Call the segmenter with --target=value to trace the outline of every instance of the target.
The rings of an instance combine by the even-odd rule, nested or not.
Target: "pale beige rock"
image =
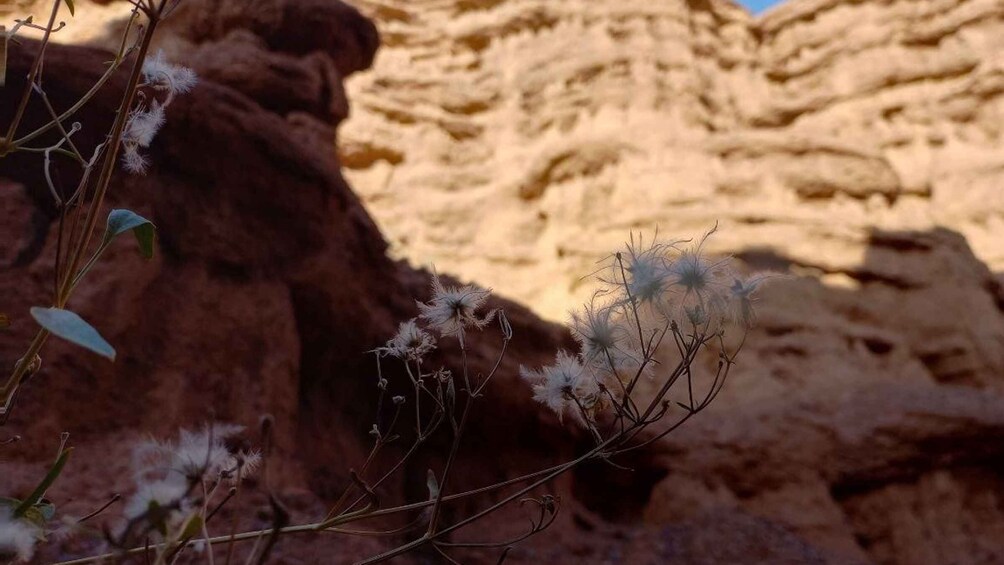
[[[799,263],[837,273],[860,265],[870,229],[925,229],[941,224],[964,233],[978,256],[996,270],[1004,267],[1004,147],[1000,138],[1004,114],[1004,7],[993,0],[883,2],[789,1],[756,20],[730,2],[537,0],[496,2],[361,0],[356,4],[377,21],[385,40],[374,67],[346,82],[354,113],[342,128],[340,149],[347,176],[400,256],[488,284],[557,320],[589,294],[578,278],[631,229],[689,236],[720,220],[724,228],[713,249],[734,252],[750,247],[769,247]]]

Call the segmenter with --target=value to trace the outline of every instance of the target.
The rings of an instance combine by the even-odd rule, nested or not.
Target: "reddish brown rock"
[[[3,434],[20,434],[24,441],[3,448],[3,491],[14,495],[28,489],[49,459],[60,432],[69,431],[76,450],[66,478],[49,493],[69,513],[84,513],[114,491],[128,491],[128,446],[148,433],[163,437],[211,417],[255,426],[263,413],[275,416],[278,433],[273,478],[281,492],[312,487],[314,497],[341,489],[368,449],[367,431],[374,417],[376,398],[371,350],[393,335],[398,322],[416,314],[414,299],[427,297],[430,277],[387,258],[383,239],[341,176],[333,152],[324,150],[345,110],[330,110],[332,88],[318,88],[307,102],[291,101],[285,114],[265,96],[260,103],[246,94],[262,94],[249,78],[275,61],[251,56],[218,82],[205,76],[196,89],[171,105],[167,124],[149,151],[153,165],[146,176],[117,175],[106,207],[129,207],[158,225],[157,256],[144,262],[125,238],[116,244],[76,293],[68,306],[94,324],[119,352],[114,364],[52,338],[43,352],[43,370],[23,386]],[[4,261],[0,289],[13,326],[0,343],[0,366],[11,367],[36,330],[27,308],[49,304],[57,223],[38,159],[18,154],[2,161],[4,219]],[[507,474],[561,454],[556,431],[543,431],[525,389],[513,387],[518,361],[541,364],[567,335],[514,304],[501,301],[518,336],[502,369],[497,400],[472,426],[471,437],[494,437],[491,445],[475,441],[462,463],[473,472],[491,450],[514,450],[524,438],[534,436],[524,459],[501,471]],[[57,107],[64,107],[100,73],[107,54],[99,50],[51,45],[46,59],[46,88]],[[89,147],[110,122],[124,78],[119,75],[75,118],[86,125],[76,140]],[[0,92],[0,122],[5,122],[36,44],[27,41],[11,50],[8,87]],[[356,44],[357,53],[340,61],[314,52],[324,79],[340,85],[336,67],[363,64],[375,46],[371,42]],[[485,372],[495,357],[498,338],[472,341],[472,370]],[[340,4],[348,38],[370,24]],[[412,488],[404,479],[388,483],[386,497],[399,499]],[[305,520],[322,516],[323,503],[314,498],[298,516]],[[371,542],[344,549],[346,559],[377,551]],[[436,439],[422,465],[442,461],[442,439]],[[457,489],[482,485],[482,477],[464,474],[453,484]],[[25,127],[40,123],[42,108],[31,106]],[[514,420],[497,417],[504,413],[525,415]],[[331,551],[324,543],[305,552]],[[62,179],[72,183],[73,171],[67,168]],[[228,54],[240,60],[237,43]]]

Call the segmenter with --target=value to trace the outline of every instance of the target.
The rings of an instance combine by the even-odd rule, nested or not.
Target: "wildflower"
[[[491,294],[490,290],[481,289],[473,285],[468,285],[461,287],[444,287],[438,276],[434,274],[432,287],[433,297],[429,303],[418,303],[422,318],[426,320],[443,335],[454,335],[463,342],[463,334],[466,327],[482,328],[489,323],[494,316],[495,311],[490,311],[483,317],[479,318],[475,312],[483,305]]]
[[[386,343],[385,347],[378,349],[382,352],[403,359],[420,359],[435,347],[435,340],[429,333],[418,327],[415,319],[400,323],[397,334]]]
[[[0,507],[0,560],[6,562],[15,558],[20,561],[28,561],[33,557],[35,544],[38,540],[38,529],[31,524],[13,517],[8,509]]]
[[[585,367],[576,358],[563,351],[558,351],[554,365],[537,370],[531,370],[521,367],[520,371],[521,377],[532,384],[535,400],[551,408],[561,421],[566,410],[571,409],[573,416],[583,423],[587,418],[582,414],[583,410],[589,411],[597,405],[600,391],[597,381],[588,374]]]
[[[159,50],[155,55],[144,60],[142,71],[146,84],[156,89],[166,91],[169,101],[177,94],[182,94],[191,90],[198,81],[198,77],[192,69],[178,65],[169,64],[165,59],[163,50]]]

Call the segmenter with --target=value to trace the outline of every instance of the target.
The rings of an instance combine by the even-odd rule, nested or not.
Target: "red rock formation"
[[[196,67],[203,79],[195,90],[171,104],[167,124],[151,148],[152,167],[146,176],[117,175],[107,206],[129,208],[148,217],[158,226],[158,250],[153,261],[144,261],[125,243],[113,247],[68,304],[95,325],[120,353],[114,365],[53,338],[43,352],[43,370],[23,386],[4,434],[21,434],[23,441],[3,448],[3,491],[23,491],[43,468],[61,431],[69,431],[77,450],[65,476],[50,493],[54,500],[74,500],[65,511],[81,513],[113,491],[128,489],[128,445],[150,432],[162,437],[211,417],[255,426],[265,412],[275,416],[279,434],[274,476],[286,491],[310,487],[323,495],[345,485],[349,468],[360,463],[375,408],[375,371],[368,351],[392,336],[399,321],[417,314],[413,299],[427,296],[429,276],[386,258],[383,239],[343,179],[330,146],[336,125],[347,113],[340,76],[369,64],[376,46],[372,24],[341,3],[320,3],[308,13],[327,22],[325,33],[280,44],[285,32],[254,37],[273,42],[269,51],[242,36],[205,49],[208,54]],[[1,366],[11,367],[36,330],[27,307],[49,303],[57,220],[35,155],[16,154],[2,161],[3,257],[0,292],[13,325],[0,344]],[[559,327],[542,323],[520,306],[502,301],[518,334],[500,380],[496,403],[472,426],[471,437],[492,437],[492,444],[472,442],[472,460],[499,449],[516,449],[517,442],[540,430],[525,389],[513,387],[518,362],[541,363],[551,354],[546,349],[569,339]],[[53,45],[46,56],[45,86],[56,107],[65,107],[99,75],[108,53],[94,49]],[[119,75],[75,119],[86,125],[76,138],[82,147],[92,146],[109,124],[125,78]],[[36,45],[27,41],[10,52],[8,86],[0,92],[0,122],[7,121]],[[483,372],[494,359],[496,343],[473,342],[472,367]],[[536,435],[537,460],[559,455],[554,431]],[[26,128],[44,118],[41,107],[31,106]],[[400,497],[408,486],[402,480],[389,487],[389,497]],[[483,484],[480,476],[456,480],[456,488]],[[70,168],[57,171],[67,185],[75,178]],[[530,455],[504,472],[533,465]],[[315,519],[325,511],[308,502]],[[292,21],[307,16],[293,10]],[[501,413],[525,415],[499,419]]]

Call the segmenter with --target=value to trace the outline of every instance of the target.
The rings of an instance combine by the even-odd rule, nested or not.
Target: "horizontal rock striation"
[[[716,249],[732,253],[748,247],[770,247],[801,262],[842,271],[862,262],[870,229],[913,230],[944,226],[964,234],[979,258],[996,270],[1004,267],[1002,182],[1004,73],[1001,56],[1004,9],[996,0],[906,1],[788,1],[756,19],[728,1],[613,2],[526,0],[500,2],[359,0],[360,9],[375,20],[386,40],[373,69],[350,78],[346,86],[357,108],[343,128],[339,146],[348,177],[391,243],[393,254],[482,281],[558,320],[591,293],[578,279],[604,251],[620,242],[626,229],[650,230],[654,224],[673,236],[698,233],[718,219],[724,224]]]

